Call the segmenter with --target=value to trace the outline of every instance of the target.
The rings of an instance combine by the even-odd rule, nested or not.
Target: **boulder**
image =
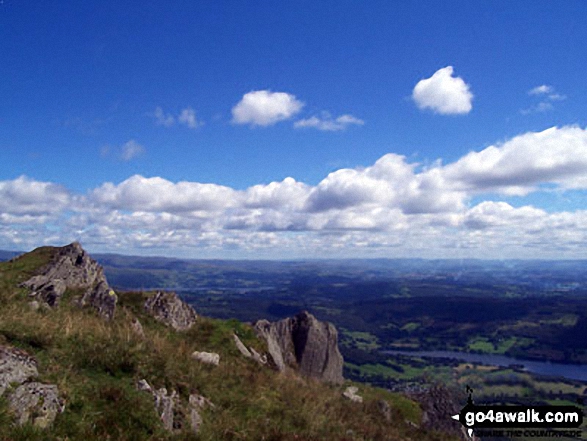
[[[31,290],[30,295],[34,300],[51,307],[57,307],[67,289],[80,290],[85,291],[78,301],[80,305],[93,307],[101,316],[107,319],[113,318],[117,300],[116,294],[109,286],[101,266],[86,253],[77,241],[69,245],[55,249],[55,253],[48,264],[39,269],[38,273],[20,285]]]
[[[12,384],[21,384],[28,380],[38,376],[37,364],[36,360],[24,351],[12,347],[0,346],[0,396],[2,396],[7,388]]]
[[[254,326],[258,336],[266,341],[268,346],[268,351],[278,369],[282,371],[288,367],[298,370],[301,375],[328,383],[341,384],[344,380],[342,375],[343,365],[343,359],[338,348],[338,334],[334,325],[320,321],[307,311],[303,311],[294,317],[271,323],[265,320],[257,321]]]
[[[46,384],[30,381],[38,376],[37,361],[23,350],[11,347],[0,346],[0,397],[9,389],[8,400],[8,405],[20,425],[30,423],[41,428],[45,428],[51,425],[58,414],[64,411],[64,402],[60,399],[57,385]]]
[[[180,331],[189,329],[195,322],[197,318],[197,314],[193,308],[178,297],[177,294],[170,292],[157,292],[155,295],[147,299],[144,305],[145,311],[157,320],[174,329]]]
[[[18,386],[14,392],[9,395],[8,400],[9,407],[16,417],[18,424],[22,425],[26,423],[30,423],[40,428],[47,428],[52,424],[58,414],[64,411],[64,402],[60,399],[57,385],[43,384],[36,382],[30,382]]]
[[[208,364],[216,365],[216,367],[219,363],[220,358],[219,354],[215,353],[195,351],[196,352],[193,352],[191,356],[195,359],[203,363]]]

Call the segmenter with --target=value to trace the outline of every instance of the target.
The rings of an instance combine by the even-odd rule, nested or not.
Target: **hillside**
[[[233,320],[221,321],[200,316],[173,294],[138,292],[115,292],[109,288],[101,268],[76,244],[61,248],[43,247],[0,265],[0,387],[0,435],[0,439],[11,440],[103,439],[140,440],[152,439],[193,440],[434,440],[457,439],[424,426],[422,405],[400,394],[356,384],[362,403],[348,389],[353,383],[334,384],[326,378],[314,377],[315,348],[300,357],[298,343],[294,338],[290,368],[280,369],[276,365],[274,340],[260,338],[252,326]],[[264,324],[268,336],[277,329],[302,327],[304,344],[319,344],[320,336],[335,333],[331,326],[302,315],[280,324]],[[424,420],[430,422],[435,416],[429,413]],[[220,362],[214,364],[216,353]],[[34,389],[31,396],[23,394]]]

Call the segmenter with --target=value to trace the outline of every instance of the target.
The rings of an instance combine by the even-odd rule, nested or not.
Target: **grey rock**
[[[233,334],[233,338],[235,342],[237,348],[242,355],[248,358],[252,358],[252,354],[251,353],[242,342],[236,334]]]
[[[28,380],[38,376],[37,364],[36,360],[24,351],[12,347],[0,346],[0,397],[4,394],[6,388],[12,384],[21,384]]]
[[[190,425],[193,432],[197,434],[203,421],[200,411],[201,410],[207,407],[215,408],[214,404],[208,399],[200,395],[196,394],[190,394],[189,398],[190,414]]]
[[[26,423],[31,423],[36,426],[41,428],[45,428],[51,425],[59,413],[63,412],[65,407],[63,402],[60,398],[58,389],[56,385],[43,384],[36,382],[31,382],[20,385],[14,392],[9,395],[8,402],[10,408],[16,417],[18,424],[22,425]]]
[[[343,359],[338,348],[338,334],[336,328],[330,323],[321,322],[305,310],[294,317],[271,323],[266,320],[257,321],[254,326],[258,336],[266,341],[268,346],[268,351],[275,364],[280,371],[285,370],[288,366],[299,371],[301,375],[328,383],[341,384],[344,380],[342,375],[343,365]]]
[[[167,431],[171,432],[182,427],[176,416],[180,404],[179,397],[175,391],[168,392],[166,388],[162,388],[155,390],[144,378],[137,383],[137,388],[138,390],[150,393],[153,397],[155,409],[161,420],[164,427]]]
[[[137,318],[133,318],[132,322],[131,323],[131,328],[135,334],[139,336],[141,339],[145,337],[144,330],[141,323],[140,322]]]
[[[218,365],[220,360],[220,358],[219,354],[215,353],[195,351],[191,355],[194,359],[206,364]]]
[[[461,404],[463,397],[460,397],[458,393],[449,389],[445,386],[441,384],[436,384],[428,389],[411,395],[420,405],[422,409],[422,418],[421,425],[424,429],[428,429],[441,431],[463,439],[470,439],[467,434],[461,431],[462,425],[450,417],[459,413],[464,402]]]
[[[259,364],[263,365],[267,364],[267,357],[258,353],[254,348],[247,348],[236,334],[233,334],[233,338],[238,349],[241,354],[247,358],[251,358]]]
[[[102,267],[86,253],[77,241],[69,245],[55,249],[55,253],[50,262],[39,270],[37,274],[20,284],[31,291],[30,295],[35,300],[51,307],[57,307],[67,289],[85,290],[79,302],[80,306],[92,306],[103,318],[112,319],[117,301],[117,296],[109,287]]]
[[[392,419],[392,412],[391,407],[387,401],[383,400],[378,400],[377,405],[379,411],[382,415],[387,423],[391,423]]]
[[[293,319],[289,318],[276,322],[272,323],[266,320],[259,320],[253,325],[258,336],[265,340],[268,346],[268,351],[274,363],[279,371],[284,371],[287,366],[297,368],[297,363],[295,349],[292,337],[293,332],[292,325]]]
[[[17,418],[17,422],[22,425],[29,422],[40,428],[45,428],[52,424],[57,414],[64,411],[64,403],[59,397],[59,392],[56,385],[44,384],[29,381],[38,376],[37,361],[24,351],[12,347],[0,346],[0,397],[4,394],[9,387],[13,388],[8,395],[8,403],[11,410]]]
[[[183,405],[179,396],[175,391],[168,392],[166,388],[155,389],[144,379],[137,382],[137,389],[152,394],[155,409],[160,418],[165,429],[169,432],[177,432],[183,428],[187,420],[193,432],[197,434],[203,421],[200,411],[208,407],[215,408],[214,404],[208,399],[198,394],[190,394],[187,405]]]
[[[157,292],[155,295],[146,300],[144,307],[146,312],[159,321],[172,328],[179,331],[191,328],[197,319],[197,314],[193,308],[178,297],[175,293],[169,292]]]
[[[353,402],[360,403],[364,402],[363,401],[363,397],[357,395],[358,389],[359,388],[354,386],[350,386],[343,392],[343,396]]]
[[[266,365],[267,363],[267,357],[265,354],[261,354],[257,352],[254,348],[250,348],[253,360],[257,362],[258,364],[262,365]]]
[[[117,302],[117,295],[109,286],[105,280],[101,280],[92,288],[88,289],[82,297],[80,301],[80,306],[92,306],[101,316],[110,320],[113,318]]]

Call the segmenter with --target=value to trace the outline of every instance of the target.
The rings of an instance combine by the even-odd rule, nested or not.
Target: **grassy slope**
[[[247,345],[263,350],[261,342],[256,339],[250,327],[237,321],[221,321],[201,317],[193,328],[186,332],[176,333],[143,314],[142,307],[146,293],[122,293],[115,319],[108,324],[89,310],[81,310],[65,302],[56,310],[31,310],[27,302],[27,293],[16,286],[49,261],[53,249],[45,246],[14,261],[0,264],[0,343],[19,347],[34,355],[39,363],[40,381],[57,384],[66,402],[66,411],[58,416],[53,428],[47,432],[41,432],[29,426],[17,427],[13,423],[4,399],[0,399],[0,440],[103,439],[141,440],[145,439],[260,440],[413,439],[432,440],[448,439],[445,435],[415,429],[405,421],[419,422],[421,412],[417,404],[400,395],[360,385],[360,393],[366,398],[363,404],[352,403],[340,397],[343,387],[331,387],[289,375],[281,375],[240,356],[230,336],[235,331]],[[136,381],[144,378],[155,386],[176,390],[185,402],[190,393],[197,392],[209,398],[217,407],[203,411],[204,424],[198,437],[186,431],[173,435],[164,432],[154,410],[151,395],[135,390]],[[203,365],[190,359],[190,355],[194,350],[219,352],[222,361],[218,367]],[[377,410],[378,399],[386,399],[392,406],[393,422],[387,425]],[[134,333],[130,324],[133,317],[139,317],[145,332],[144,340]]]

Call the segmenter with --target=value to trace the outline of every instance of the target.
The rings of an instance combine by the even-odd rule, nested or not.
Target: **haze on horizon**
[[[587,259],[587,95],[583,72],[587,71],[587,4],[582,1],[452,1],[447,4],[375,1],[365,5],[349,1],[274,3],[261,0],[241,3],[212,1],[141,4],[109,0],[91,4],[68,1],[28,4],[6,0],[0,9],[0,250],[27,250],[44,244],[59,245],[78,240],[91,252],[195,258],[297,259],[302,258],[478,258]]]

